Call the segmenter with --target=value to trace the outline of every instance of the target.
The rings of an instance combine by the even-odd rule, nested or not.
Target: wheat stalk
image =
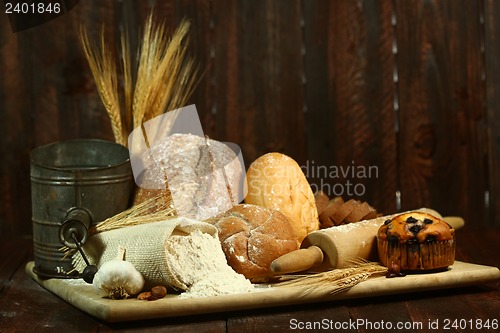
[[[132,68],[129,40],[128,32],[126,29],[125,32],[121,34],[121,42],[122,64],[123,70],[124,92],[124,125],[122,129],[122,133],[126,136],[133,130],[132,125],[133,111],[132,106],[134,89],[133,85]]]
[[[167,110],[173,110],[185,104],[192,93],[196,84],[195,77],[197,70],[192,59],[186,59],[188,41],[189,23],[185,21],[181,22],[171,39],[167,40],[165,28],[162,24],[155,25],[150,15],[145,26],[145,37],[141,49],[141,54],[133,106],[135,127],[162,114]],[[160,137],[169,130],[169,124],[160,124],[158,133],[152,133]],[[148,138],[154,142],[156,138]]]
[[[137,54],[138,62],[137,69],[132,66],[128,32],[125,30],[120,36],[122,58],[121,66],[123,73],[123,111],[120,105],[120,96],[118,88],[118,67],[113,60],[112,53],[106,47],[104,36],[104,29],[101,33],[100,48],[90,41],[86,32],[82,27],[80,35],[83,48],[101,98],[111,122],[112,131],[116,142],[126,146],[128,134],[134,129],[142,127],[145,121],[160,115],[166,111],[176,109],[184,105],[192,94],[197,83],[196,76],[198,71],[193,59],[188,58],[187,54],[188,44],[188,36],[190,24],[183,20],[170,38],[164,23],[155,23],[152,11],[145,24],[142,41]],[[135,69],[137,78],[135,84],[132,75]]]
[[[182,72],[191,70],[191,62],[183,63],[186,49],[182,44],[189,30],[189,23],[184,20],[179,26],[176,32],[170,41],[169,46],[158,60],[159,66],[153,77],[156,80],[163,82],[163,84],[155,86],[156,89],[151,96],[151,108],[145,112],[146,120],[153,118],[161,114],[167,108],[174,108],[180,105],[179,101],[188,96],[180,93],[185,84],[183,80]],[[171,76],[170,80],[162,79],[167,76]]]
[[[97,89],[111,122],[112,131],[116,142],[123,144],[124,140],[122,131],[122,127],[118,89],[118,83],[116,73],[116,67],[113,61],[112,53],[105,48],[104,27],[101,31],[100,48],[89,40],[87,33],[84,29],[80,29],[80,37],[84,52],[93,76]]]
[[[186,59],[187,43],[187,35],[189,31],[189,23],[185,21],[181,22],[171,39],[167,39],[167,34],[163,24],[154,24],[152,14],[146,22],[143,42],[141,46],[137,80],[133,105],[135,121],[135,127],[148,120],[162,114],[165,110],[178,107],[189,98],[192,89],[188,89],[195,83],[194,77],[195,71],[193,59]]]
[[[161,193],[139,204],[135,205],[130,208],[107,219],[90,228],[89,233],[92,235],[102,232],[140,224],[156,222],[172,218],[177,215],[173,206],[170,194],[166,197],[164,193]]]
[[[133,128],[139,127],[143,122],[144,114],[146,111],[146,107],[149,91],[148,87],[152,70],[151,65],[151,50],[150,52],[152,42],[151,38],[152,32],[152,15],[150,15],[147,20],[145,25],[142,44],[139,51],[139,65],[137,71],[137,81],[136,81],[132,107],[133,113]]]
[[[300,287],[304,288],[300,295],[303,296],[311,292],[316,291],[328,294],[334,294],[349,289],[372,276],[376,274],[382,274],[387,272],[387,268],[377,263],[371,262],[363,262],[351,267],[339,269],[334,269],[329,271],[308,275],[287,275],[283,277],[288,280],[273,284],[277,287]]]

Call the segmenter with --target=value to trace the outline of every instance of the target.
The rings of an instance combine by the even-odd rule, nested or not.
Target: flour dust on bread
[[[268,209],[264,207],[248,204],[239,204],[218,218],[210,220],[217,228],[220,241],[228,263],[234,270],[255,282],[261,282],[273,275],[270,269],[271,262],[277,258],[298,248],[293,228],[289,221],[280,211]]]
[[[317,210],[314,195],[308,182],[302,170],[295,160],[288,156],[280,153],[268,153],[255,160],[250,166],[246,175],[247,180],[248,192],[245,198],[246,203],[262,206],[271,209],[276,209],[283,213],[289,220],[293,228],[298,244],[311,232],[319,229],[319,223]]]
[[[141,187],[137,190],[134,201],[135,205],[163,192],[170,191],[174,207],[178,215],[202,220],[220,214],[241,201],[243,196],[244,180],[245,171],[236,154],[231,148],[222,142],[191,134],[173,134],[158,143],[148,151],[144,159],[149,166],[140,176]]]

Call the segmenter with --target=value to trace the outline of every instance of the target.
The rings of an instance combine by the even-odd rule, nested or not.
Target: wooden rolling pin
[[[312,269],[315,271],[323,271],[334,268],[340,268],[352,265],[353,262],[360,259],[372,260],[376,260],[377,249],[376,240],[377,231],[384,222],[402,213],[398,213],[369,220],[338,226],[328,228],[310,233],[303,241],[300,249],[284,255],[276,259],[272,262],[270,267],[272,272],[276,274],[284,274],[302,271]],[[442,219],[449,223],[453,228],[458,229],[464,225],[464,220],[459,217],[443,217],[436,211],[426,208],[422,208],[414,211],[425,212]]]

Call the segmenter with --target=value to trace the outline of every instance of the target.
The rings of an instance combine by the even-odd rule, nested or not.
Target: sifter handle
[[[92,219],[90,215],[86,210],[79,208],[73,208],[69,210],[65,219],[61,224],[59,228],[59,238],[62,243],[70,248],[77,249],[78,243],[83,244],[86,242],[88,235],[88,230],[91,224]]]

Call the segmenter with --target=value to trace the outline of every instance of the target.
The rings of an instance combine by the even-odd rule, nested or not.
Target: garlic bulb
[[[137,271],[133,264],[124,260],[125,249],[120,246],[118,257],[103,264],[96,273],[93,282],[94,286],[103,290],[108,293],[109,297],[113,299],[127,298],[132,295],[137,294],[141,291],[144,286],[145,281],[141,273]]]

